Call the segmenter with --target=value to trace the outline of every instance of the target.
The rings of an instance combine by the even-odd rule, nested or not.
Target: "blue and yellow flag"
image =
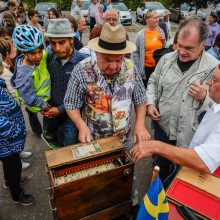
[[[159,175],[157,175],[157,176],[151,185],[143,200],[137,216],[137,220],[166,220],[168,219],[169,209],[168,203],[165,192],[163,188],[163,186],[159,177]]]

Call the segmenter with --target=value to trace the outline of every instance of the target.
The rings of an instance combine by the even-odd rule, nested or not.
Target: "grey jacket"
[[[198,126],[198,119],[200,114],[210,108],[212,104],[212,102],[207,93],[206,99],[202,102],[195,99],[187,93],[191,83],[195,82],[202,85],[206,85],[206,81],[212,76],[214,68],[216,67],[219,61],[204,51],[200,57],[196,60],[189,70],[183,73],[180,70],[177,64],[178,55],[176,51],[164,55],[158,63],[155,70],[150,77],[148,84],[146,93],[147,99],[147,103],[156,106],[160,113],[160,117],[159,124],[171,140],[177,140],[177,146],[188,146]]]
[[[145,34],[146,28],[138,32],[136,37],[135,42],[137,48],[135,52],[133,52],[133,57],[135,65],[139,68],[142,78],[145,79],[144,61],[145,59],[145,40],[146,42]],[[160,33],[164,35],[164,34],[163,30],[159,27],[157,28]],[[163,47],[165,47],[166,43],[166,41],[163,42]]]

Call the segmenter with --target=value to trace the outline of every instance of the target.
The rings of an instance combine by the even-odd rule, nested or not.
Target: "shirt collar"
[[[214,113],[216,113],[220,111],[220,102],[219,104],[215,103],[214,102],[213,107]]]

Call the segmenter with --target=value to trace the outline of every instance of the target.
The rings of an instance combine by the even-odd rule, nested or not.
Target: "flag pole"
[[[159,166],[155,166],[153,170],[152,179],[151,178],[151,183],[153,183],[153,182],[157,176],[160,171],[160,167]]]

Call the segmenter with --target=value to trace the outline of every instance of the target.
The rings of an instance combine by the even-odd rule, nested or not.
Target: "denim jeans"
[[[164,188],[167,188],[175,176],[179,168],[179,166],[173,163],[165,158],[158,155],[154,155],[153,157],[154,161],[153,162],[153,166],[157,166],[156,165],[160,167],[160,173],[159,171],[160,178],[163,184]],[[157,140],[176,146],[176,140],[169,140],[169,138],[166,134],[156,122],[154,124],[155,131],[154,134],[154,139]]]
[[[54,133],[54,135],[58,141],[60,147],[71,145],[78,143],[78,130],[75,125],[67,115],[64,117],[62,122],[59,125]],[[50,122],[53,123],[55,122],[53,121],[49,118],[44,117],[43,120],[43,124],[44,130],[47,130],[47,127],[50,126]]]

